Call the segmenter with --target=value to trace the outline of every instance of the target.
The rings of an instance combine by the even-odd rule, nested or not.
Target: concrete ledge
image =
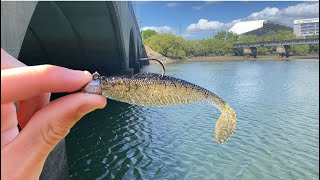
[[[65,143],[65,139],[59,142],[59,143],[49,155],[46,161],[43,169],[39,179],[42,180],[67,180],[69,179],[67,161],[67,157]]]

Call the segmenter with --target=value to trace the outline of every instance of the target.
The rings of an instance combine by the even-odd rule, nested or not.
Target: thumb
[[[42,168],[47,157],[53,149],[69,132],[72,127],[81,117],[97,108],[103,108],[106,104],[106,98],[99,95],[80,93],[71,94],[53,101],[35,113],[26,126],[14,140],[6,146],[2,148],[2,156],[7,150],[9,154],[5,157],[4,163],[19,165],[19,167],[11,168],[12,173],[9,173],[10,170],[3,172],[8,172],[8,174],[18,174],[22,175],[25,174],[27,178],[29,174],[35,174],[40,175]]]

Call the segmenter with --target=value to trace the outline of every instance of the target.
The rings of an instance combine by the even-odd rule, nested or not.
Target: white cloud
[[[194,10],[198,10],[198,11],[204,8],[202,7],[204,6],[194,6],[192,7]]]
[[[268,7],[262,10],[263,11],[253,13],[247,17],[247,19],[256,20],[260,20],[260,19],[264,20],[269,17],[274,17],[279,11],[279,9],[277,8],[272,8]]]
[[[200,31],[207,31],[211,30],[215,29],[213,30],[218,30],[222,28],[223,28],[224,25],[225,24],[218,21],[209,21],[205,19],[201,19],[197,22],[199,23],[195,23],[191,24],[187,27],[187,31],[189,32]]]
[[[172,27],[168,26],[162,26],[158,27],[152,26],[145,26],[147,27],[143,27],[142,30],[146,30],[148,29],[153,30],[159,33],[174,33],[174,31]]]
[[[298,4],[294,6],[290,6],[287,8],[283,9],[280,13],[282,15],[287,15],[292,17],[309,16],[319,16],[319,3],[301,3],[303,4]]]
[[[267,7],[264,9],[258,12],[253,13],[246,18],[242,19],[245,20],[270,20],[292,25],[294,19],[312,18],[319,17],[319,3],[302,3],[282,9],[280,9],[273,7]]]
[[[232,27],[236,23],[241,21],[260,20],[269,20],[291,25],[293,24],[293,20],[298,19],[319,17],[319,2],[315,3],[305,2],[307,3],[301,3],[294,6],[290,6],[286,8],[280,9],[273,7],[267,7],[261,11],[255,12],[248,16],[244,18],[234,20],[230,22],[225,23],[217,21],[209,21],[205,19],[200,19],[198,23],[192,23],[187,27],[187,31],[195,31],[212,30],[212,28],[218,30],[227,30]]]
[[[166,6],[170,7],[170,8],[178,6],[179,4],[175,2],[169,2],[171,3],[167,3]]]
[[[242,21],[242,19],[236,19],[238,20],[234,20],[230,22],[224,24],[223,28],[221,29],[227,31],[231,28],[231,27],[237,23]]]
[[[191,38],[196,35],[196,33],[208,31],[213,30],[217,31],[224,30],[228,31],[232,26],[238,22],[244,21],[257,20],[269,20],[289,25],[289,26],[293,26],[293,20],[297,19],[314,18],[319,18],[319,2],[306,2],[295,5],[287,7],[282,9],[275,7],[267,7],[259,11],[253,13],[246,17],[238,19],[228,22],[210,21],[206,19],[200,19],[197,23],[193,23],[187,26],[186,33],[182,35],[186,38]],[[196,6],[192,8],[197,10],[201,10],[204,6]]]

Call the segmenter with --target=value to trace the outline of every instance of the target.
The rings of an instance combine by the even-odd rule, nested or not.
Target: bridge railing
[[[293,40],[285,40],[279,41],[261,42],[254,42],[238,44],[234,44],[234,48],[254,47],[274,46],[283,45],[289,45],[306,44],[319,44],[319,39],[295,39]]]

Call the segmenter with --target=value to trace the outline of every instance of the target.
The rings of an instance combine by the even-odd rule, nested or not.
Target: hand
[[[96,109],[105,107],[106,103],[106,98],[100,95],[88,94],[79,92],[68,95],[55,100],[49,103],[50,92],[72,92],[78,90],[92,79],[91,73],[84,71],[78,71],[51,65],[27,66],[17,60],[1,49],[1,179],[39,179],[46,158],[56,145],[67,135],[74,124],[86,114]],[[22,129],[20,133],[17,127],[18,123]],[[17,111],[14,102],[18,103],[18,109]]]

